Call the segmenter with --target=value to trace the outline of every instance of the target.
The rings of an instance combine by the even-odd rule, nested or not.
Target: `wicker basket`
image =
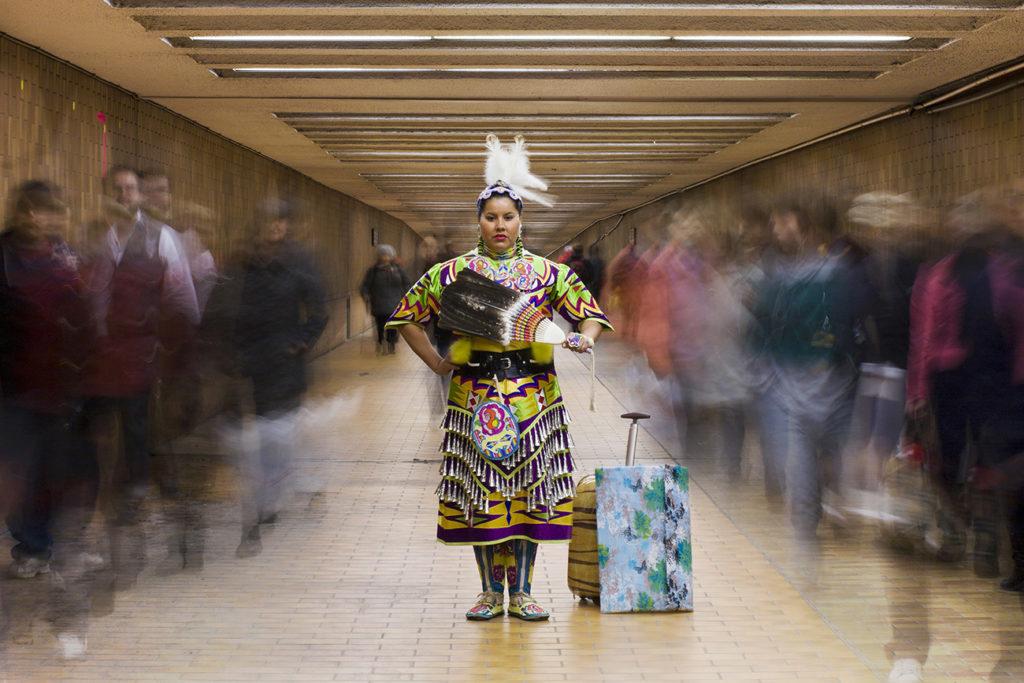
[[[593,476],[587,476],[578,483],[573,509],[573,530],[569,550],[568,575],[568,587],[579,599],[589,599],[595,603],[599,602],[600,590],[597,548],[596,515],[596,483]]]

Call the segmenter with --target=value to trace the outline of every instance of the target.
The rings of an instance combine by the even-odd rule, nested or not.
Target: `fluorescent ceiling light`
[[[358,175],[365,178],[380,179],[409,178],[420,179],[460,179],[464,178],[476,180],[480,177],[476,174],[443,173],[439,174],[423,173],[366,173]],[[545,175],[547,177],[570,178],[660,178],[665,176],[658,174],[564,174],[554,173]]]
[[[581,148],[585,149],[604,148],[639,148],[650,149],[684,147],[694,147],[703,148],[725,146],[732,143],[720,141],[707,142],[679,141],[608,142],[586,142],[567,141],[563,142],[533,142],[529,144],[530,149],[538,149]],[[410,148],[441,144],[443,149],[460,148],[480,148],[484,147],[478,142],[454,142],[432,141],[428,143],[416,144]],[[333,149],[356,148],[363,148],[367,145],[361,141],[328,141],[320,144],[329,146]]]
[[[432,40],[430,36],[386,35],[301,35],[247,35],[191,36],[190,40],[200,42],[403,42],[426,41]]]
[[[777,0],[765,0],[761,2],[662,2],[651,0],[645,3],[629,2],[510,2],[472,3],[485,6],[489,9],[511,9],[520,10],[524,7],[563,10],[567,8],[593,10],[635,10],[641,3],[645,9],[670,10],[700,10],[741,11],[760,10],[783,11],[823,11],[838,12],[854,10],[920,11],[955,10],[978,10],[966,3],[940,2],[921,2],[915,5],[912,1],[871,3],[865,2],[786,2],[776,4]],[[978,3],[982,9],[999,9],[1001,4],[994,2]],[[394,2],[397,7],[408,7],[420,3]]]
[[[508,68],[480,67],[441,68],[431,67],[417,68],[403,67],[238,67],[231,72],[254,74],[566,74],[581,70],[543,67],[512,67]]]
[[[604,181],[592,180],[590,181],[561,181],[557,183],[560,187],[589,187],[606,186],[611,185],[615,187],[620,187],[635,186],[646,183],[650,183],[650,180],[638,181]],[[454,183],[452,182],[443,183],[415,182],[408,181],[404,182],[385,182],[379,183],[388,187],[407,188],[419,188],[440,186],[461,188],[466,187],[475,187],[476,184],[465,182]]]
[[[617,148],[623,147],[628,148],[686,147],[705,147],[714,146],[722,143],[715,143],[684,141],[670,141],[658,142],[653,140],[640,142],[576,142],[572,141],[562,142],[536,142],[530,143],[529,148],[543,148],[578,147],[585,148],[600,148],[604,147]],[[477,143],[464,143],[468,144],[479,144]]]
[[[460,68],[447,68],[437,69],[440,71],[462,73],[516,73],[520,72],[539,73],[563,73],[583,70],[581,69],[559,68],[533,67],[516,67],[512,68],[508,67],[464,67]]]
[[[421,122],[470,121],[520,121],[533,122],[551,120],[565,120],[593,122],[710,122],[753,121],[776,121],[788,119],[795,115],[790,113],[768,114],[719,114],[643,115],[584,115],[580,116],[556,114],[514,115],[495,114],[469,115],[454,114],[450,115],[411,115],[339,114],[321,113],[299,114],[279,113],[273,115],[277,118],[306,121],[313,120],[342,121],[412,121]]]
[[[906,42],[912,40],[912,36],[876,34],[830,34],[716,34],[671,36],[655,35],[537,34],[518,35],[513,34],[440,35],[436,36],[418,35],[370,35],[348,34],[336,35],[314,34],[267,34],[190,36],[190,40],[196,42],[294,42],[327,43],[463,41],[472,42],[647,42],[675,40],[685,42],[801,42],[842,43],[883,43]]]
[[[421,208],[442,209],[450,209],[461,210],[466,208],[465,202],[444,202],[414,201],[407,204]],[[570,202],[562,205],[559,210],[545,209],[545,212],[549,214],[556,213],[569,213],[573,212],[567,207],[602,205],[602,202],[590,202],[582,203],[578,202],[574,203]]]
[[[262,73],[565,73],[574,71],[574,69],[564,68],[529,67],[500,68],[486,67],[460,68],[420,68],[398,67],[238,67],[231,70],[235,72]]]
[[[606,42],[654,41],[671,40],[671,36],[645,35],[620,35],[568,34],[547,34],[526,35],[513,33],[507,34],[453,35],[433,36],[434,40],[463,41],[529,42]]]
[[[414,73],[433,72],[437,69],[425,68],[415,68],[359,67],[238,67],[231,70],[235,72],[276,73],[299,73],[376,72]]]
[[[774,43],[778,42],[809,43],[884,43],[905,42],[911,40],[911,36],[887,35],[820,34],[816,35],[804,34],[779,35],[763,34],[737,34],[735,35],[703,35],[675,36],[673,40],[691,42],[735,42]]]
[[[424,151],[420,150],[398,151],[355,151],[331,150],[332,155],[344,157],[459,157],[478,157],[487,155],[485,149],[478,152],[448,151]],[[591,151],[568,151],[564,152],[542,151],[536,151],[531,154],[536,157],[548,156],[669,156],[665,153],[659,154],[651,149],[641,151]],[[699,155],[699,152],[678,153],[687,156]]]
[[[671,36],[659,35],[604,35],[582,34],[525,35],[507,34],[450,35],[428,36],[404,35],[363,35],[353,34],[335,35],[313,34],[252,34],[248,35],[213,35],[191,36],[190,40],[198,42],[320,42],[324,43],[341,42],[414,42],[433,41],[522,42],[643,42],[671,40]]]

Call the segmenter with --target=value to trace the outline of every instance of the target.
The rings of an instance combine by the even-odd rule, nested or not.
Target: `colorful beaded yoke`
[[[443,508],[465,510],[465,527],[472,529],[474,511],[485,517],[493,505],[494,497],[523,501],[527,511],[543,510],[545,516],[574,495],[572,445],[567,429],[569,418],[553,366],[546,365],[536,372],[495,382],[493,377],[470,377],[455,370],[449,386],[447,410],[443,423],[441,479],[437,492]],[[611,327],[596,301],[571,269],[522,250],[518,241],[515,250],[497,257],[480,248],[431,268],[410,290],[391,317],[389,328],[411,323],[426,325],[439,314],[441,292],[466,267],[503,285],[528,294],[534,306],[550,319],[555,310],[574,325],[591,318]],[[508,459],[494,461],[482,456],[473,443],[472,418],[475,408],[489,401],[503,402],[510,408],[518,423],[520,436],[519,449]],[[483,339],[472,338],[472,349],[496,352],[528,348],[526,344],[498,347]],[[451,542],[459,542],[457,533],[447,530]]]

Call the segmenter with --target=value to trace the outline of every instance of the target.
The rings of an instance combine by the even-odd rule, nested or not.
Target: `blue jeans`
[[[16,544],[10,552],[14,558],[32,557],[49,559],[53,544],[53,521],[63,508],[70,506],[90,508],[95,504],[97,473],[95,454],[80,432],[80,425],[70,421],[68,415],[44,413],[6,404],[0,411],[0,459],[4,459],[9,479],[4,485],[11,500],[6,523]]]
[[[100,415],[116,415],[120,417],[120,435],[123,445],[123,456],[129,483],[133,485],[148,483],[150,475],[150,454],[148,442],[149,418],[149,392],[140,395],[128,397],[99,397],[90,399],[87,405],[87,412],[94,418]]]
[[[242,506],[243,528],[249,528],[258,524],[261,520],[279,513],[290,492],[292,476],[297,421],[299,416],[298,410],[290,410],[257,417],[256,428],[258,443],[255,449],[249,449],[240,430],[228,438],[238,439],[240,466],[245,483],[245,490],[242,496]]]
[[[789,493],[792,525],[800,533],[811,535],[816,530],[822,514],[821,500],[823,475],[834,474],[846,442],[852,410],[852,401],[846,400],[838,404],[827,415],[793,414],[789,415],[789,461],[787,469],[787,489]]]
[[[788,444],[787,429],[787,416],[778,398],[770,390],[757,398],[757,417],[764,472],[765,494],[770,497],[779,497],[785,492],[785,467]]]
[[[843,484],[849,487],[876,491],[880,484],[884,464],[898,449],[903,428],[905,411],[905,371],[895,367],[876,364],[863,364],[853,407],[848,448],[844,456],[843,471]]]

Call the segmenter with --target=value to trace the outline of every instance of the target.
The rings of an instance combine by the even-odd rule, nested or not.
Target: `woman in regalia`
[[[569,419],[553,363],[554,345],[517,341],[504,345],[479,336],[460,335],[445,358],[436,353],[423,328],[440,314],[442,293],[465,268],[527,296],[548,320],[556,310],[575,327],[562,346],[579,353],[587,352],[609,322],[595,300],[571,269],[524,250],[522,239],[523,197],[547,204],[544,182],[529,173],[524,142],[519,136],[512,147],[503,147],[495,136],[488,136],[487,186],[477,199],[480,238],[476,249],[430,268],[403,298],[387,325],[398,329],[413,351],[438,375],[451,374],[444,428],[437,535],[441,544],[473,546],[483,590],[465,616],[472,620],[488,620],[504,614],[506,586],[509,594],[508,614],[526,620],[546,620],[550,614],[531,597],[531,575],[539,543],[567,543],[572,535],[573,465],[567,428]]]

